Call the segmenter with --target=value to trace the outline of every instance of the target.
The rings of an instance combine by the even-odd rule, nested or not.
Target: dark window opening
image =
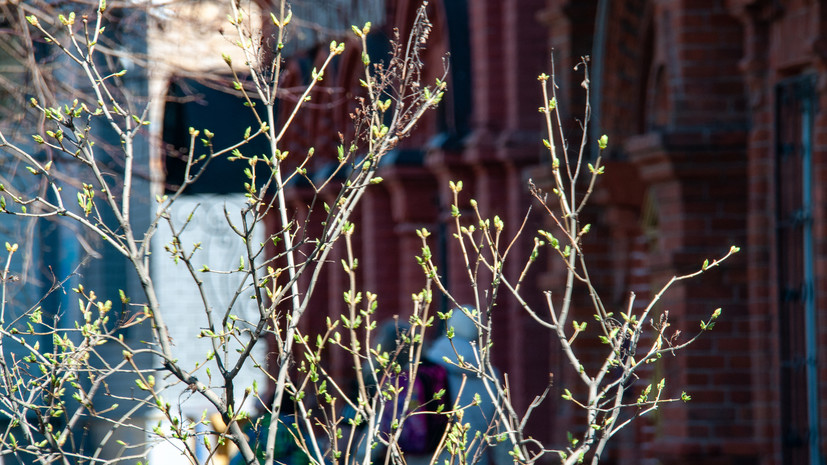
[[[202,141],[205,137],[205,129],[213,133],[212,144],[216,152],[243,141],[245,132],[248,126],[253,134],[260,127],[250,108],[244,105],[244,100],[239,96],[194,81],[178,80],[170,85],[164,117],[163,136],[163,146],[166,176],[166,192],[173,191],[183,184],[190,145],[190,128],[201,131],[194,144],[194,159],[198,160],[201,155],[208,155],[209,151]],[[248,180],[243,171],[250,165],[244,160],[229,161],[232,154],[228,153],[210,160],[207,165],[206,159],[199,160],[190,171],[190,177],[200,173],[198,179],[187,189],[185,193],[212,193],[225,194],[244,191],[244,184]],[[269,145],[262,135],[239,148],[243,155],[248,156],[269,154]],[[261,184],[270,172],[260,171],[257,175],[257,184]]]

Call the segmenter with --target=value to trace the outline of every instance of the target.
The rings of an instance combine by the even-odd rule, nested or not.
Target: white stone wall
[[[198,241],[201,245],[192,262],[199,270],[204,265],[220,273],[196,273],[202,281],[207,301],[212,310],[217,331],[234,294],[242,282],[244,275],[234,271],[239,268],[241,257],[246,255],[244,242],[228,226],[224,211],[225,207],[237,228],[241,229],[240,211],[246,200],[243,194],[220,195],[202,194],[181,197],[175,202],[171,217],[176,229],[183,227],[191,212],[196,211],[181,238],[182,248],[190,252]],[[213,350],[209,337],[198,338],[201,331],[209,327],[204,304],[192,276],[182,262],[176,264],[164,247],[172,241],[172,234],[169,227],[163,222],[153,240],[152,268],[154,280],[176,355],[184,369],[191,370],[198,368],[196,374],[203,383],[210,383],[205,368],[209,367],[212,374],[212,386],[219,386],[222,381],[215,361],[205,363],[206,355]],[[204,411],[215,412],[206,400],[187,391],[185,386],[171,386],[164,396],[172,405],[181,404],[183,415],[199,420]],[[248,361],[247,367],[238,375],[235,393],[237,402],[241,400],[245,388],[257,380],[260,392],[265,390],[265,377],[260,369],[252,367],[252,361]],[[232,313],[246,320],[255,320],[258,314],[251,290],[247,288],[232,307]],[[267,349],[261,340],[252,354],[263,366]],[[234,361],[241,346],[238,342],[229,344],[229,360]],[[264,227],[259,227],[252,242],[256,248],[264,239]],[[249,398],[243,409],[252,412],[255,406]]]

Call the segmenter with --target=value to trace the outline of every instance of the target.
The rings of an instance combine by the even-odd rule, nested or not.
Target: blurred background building
[[[573,67],[589,55],[590,142],[607,133],[606,175],[600,178],[587,215],[593,226],[585,250],[596,285],[608,307],[623,308],[634,291],[641,306],[673,275],[687,272],[739,245],[743,253],[698,279],[676,285],[663,299],[659,310],[668,310],[674,326],[689,335],[716,308],[723,307],[723,316],[713,331],[649,376],[672,380],[673,396],[686,389],[693,401],[667,405],[630,426],[613,441],[607,464],[824,465],[827,398],[826,348],[827,248],[827,119],[821,110],[827,82],[827,4],[810,0],[430,0],[429,13],[434,26],[426,59],[431,81],[440,75],[447,56],[450,87],[441,107],[421,122],[415,135],[387,157],[379,173],[385,180],[366,194],[356,218],[361,288],[380,293],[380,315],[410,312],[410,294],[420,290],[425,278],[413,257],[421,250],[415,230],[426,226],[433,234],[432,247],[449,288],[464,300],[470,295],[451,232],[449,179],[464,181],[463,204],[474,197],[481,211],[504,218],[508,235],[518,231],[530,202],[527,179],[549,190],[549,159],[543,147],[542,95],[536,77],[554,66],[569,146],[577,146],[585,101],[583,69]],[[178,138],[189,126],[242,131],[249,124],[235,118],[210,119],[209,105],[228,114],[246,111],[222,92],[230,81],[220,53],[233,49],[220,33],[224,12],[203,1],[161,11],[179,21],[174,29],[137,27],[135,43],[153,60],[136,93],[152,101],[153,124],[143,185],[148,200],[175,182]],[[495,308],[496,366],[509,373],[512,396],[523,411],[554,375],[553,392],[531,420],[532,435],[560,445],[580,413],[558,395],[575,381],[554,340],[503,293]],[[283,88],[301,88],[328,52],[327,41],[342,38],[352,24],[375,23],[369,44],[372,58],[384,56],[395,26],[405,33],[420,3],[416,0],[307,2],[295,1],[298,43],[287,61]],[[303,153],[311,145],[317,150],[310,174],[324,175],[338,143],[337,132],[349,126],[353,97],[359,94],[360,52],[351,43],[296,124],[284,149]],[[69,274],[85,252],[83,245],[58,238],[61,232],[48,226],[32,252]],[[540,263],[523,291],[537,309],[545,305],[541,290],[562,291],[564,267],[552,260]],[[319,314],[336,316],[344,310],[345,275],[334,265],[322,280]],[[220,174],[196,186],[192,195],[229,202],[242,194],[232,186],[232,171],[215,164]],[[83,272],[100,288],[115,294],[122,278],[111,273],[112,264],[94,262]],[[8,46],[1,49],[6,86],[21,71]],[[297,215],[306,209],[309,192],[297,184],[290,192]],[[552,229],[534,209],[527,230]],[[531,243],[518,241],[510,254],[526,257]],[[17,96],[6,90],[0,101],[9,106]],[[334,355],[330,366],[344,368],[347,362]],[[579,321],[591,314],[584,299]],[[321,316],[305,329],[324,325]],[[28,231],[7,231],[8,236],[26,235]],[[599,346],[585,352],[599,358]],[[6,160],[5,173],[17,172]]]
[[[633,290],[641,306],[673,275],[687,272],[738,244],[744,251],[719,269],[673,288],[659,305],[687,335],[715,308],[723,307],[724,320],[682,355],[666,361],[653,378],[667,375],[676,390],[684,389],[693,397],[690,403],[669,405],[633,425],[615,440],[610,462],[624,464],[824,464],[825,397],[827,325],[823,324],[827,254],[825,248],[825,117],[820,110],[825,82],[824,36],[827,31],[827,5],[811,1],[684,0],[680,1],[444,0],[429,4],[433,29],[428,60],[432,68],[441,69],[443,57],[450,54],[450,90],[442,106],[382,168],[383,183],[367,195],[359,214],[363,288],[382,291],[381,308],[388,313],[408,308],[409,296],[420,288],[423,276],[412,258],[420,249],[414,230],[426,226],[434,233],[450,289],[462,296],[465,282],[451,239],[448,179],[461,180],[482,211],[504,218],[508,232],[515,233],[529,204],[526,179],[548,188],[549,163],[542,147],[542,119],[536,110],[542,98],[536,75],[550,71],[552,51],[570,145],[580,140],[575,118],[581,117],[585,100],[582,71],[572,68],[588,54],[592,113],[589,141],[607,133],[611,146],[605,157],[607,174],[599,181],[589,216],[593,225],[586,253],[605,303],[621,309]],[[513,395],[522,409],[546,386],[545,372],[553,372],[556,390],[574,381],[553,341],[503,294],[496,309],[497,364],[509,373]],[[533,417],[533,433],[560,443],[579,412],[551,395],[548,408]],[[347,122],[346,111],[320,110],[306,114],[300,124],[317,137],[294,139],[298,146],[331,147],[333,132]],[[418,1],[388,2],[385,24],[403,28],[411,22]],[[534,281],[535,290],[562,291],[564,268],[550,261]],[[345,279],[331,267],[326,311],[335,316],[345,307],[339,300]],[[342,57],[335,89],[356,89],[352,70],[359,57],[355,54]],[[325,53],[322,48],[291,59],[296,79]],[[519,242],[511,253],[525,257],[528,245]],[[297,209],[304,204],[297,190]]]

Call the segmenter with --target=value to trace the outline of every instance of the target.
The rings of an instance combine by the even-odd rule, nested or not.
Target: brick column
[[[383,168],[380,174],[386,180],[382,182],[389,191],[390,210],[393,227],[385,232],[390,235],[387,239],[396,242],[396,270],[386,270],[398,276],[397,293],[397,303],[403,315],[410,315],[412,311],[411,295],[423,289],[426,279],[421,268],[414,258],[421,255],[421,240],[416,234],[416,230],[424,227],[433,231],[436,225],[437,215],[437,192],[436,183],[432,175],[421,163],[413,166],[395,165]],[[429,245],[433,251],[436,247],[431,236]],[[382,281],[384,285],[387,281],[387,273]],[[439,300],[433,303],[438,306]]]
[[[747,140],[749,193],[748,210],[748,232],[745,253],[747,264],[748,299],[751,318],[750,332],[752,336],[750,346],[751,355],[753,438],[762,464],[780,463],[781,437],[778,426],[781,415],[779,407],[779,355],[776,272],[772,262],[775,245],[775,163],[773,158],[774,101],[769,82],[769,34],[771,21],[781,11],[769,1],[733,1],[729,6],[733,15],[741,20],[743,27],[744,56],[739,63],[748,91],[748,104],[752,114],[752,126]]]

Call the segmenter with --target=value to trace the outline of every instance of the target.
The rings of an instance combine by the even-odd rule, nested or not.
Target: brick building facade
[[[515,233],[530,202],[525,184],[529,175],[541,185],[548,172],[541,143],[540,88],[535,77],[550,70],[549,53],[553,49],[561,105],[572,122],[583,106],[582,73],[572,69],[582,55],[591,55],[592,139],[607,133],[610,141],[606,176],[600,179],[590,212],[595,239],[585,247],[607,305],[622,306],[634,290],[641,305],[670,277],[697,268],[704,259],[720,256],[736,243],[744,252],[713,272],[675,287],[662,301],[677,328],[690,331],[716,307],[724,307],[722,322],[684,353],[664,364],[661,373],[692,395],[691,403],[668,405],[624,431],[610,454],[615,464],[823,464],[827,377],[823,364],[827,339],[824,310],[827,268],[825,193],[821,183],[827,174],[827,120],[823,111],[827,6],[814,0],[727,0],[444,0],[431,2],[432,36],[428,61],[439,71],[444,54],[451,53],[450,90],[441,109],[420,125],[419,133],[387,161],[380,174],[386,180],[365,198],[358,216],[362,288],[382,291],[382,310],[388,314],[407,309],[410,294],[419,290],[424,279],[413,257],[420,252],[415,230],[427,226],[436,236],[448,286],[462,297],[464,280],[448,230],[451,196],[447,180],[462,180],[482,211],[504,218],[507,232]],[[495,362],[508,373],[520,409],[545,387],[546,380],[530,373],[554,372],[557,389],[571,379],[553,341],[507,298],[501,298],[494,318],[500,348]],[[531,425],[536,436],[559,443],[578,412],[554,400]],[[347,111],[306,112],[302,126],[320,135],[347,124]],[[548,262],[533,279],[538,306],[542,290],[561,290],[562,267]],[[343,310],[344,276],[332,268],[322,291],[330,295],[328,313],[334,316]],[[410,24],[417,1],[388,2],[386,25]],[[342,57],[336,87],[358,93],[355,69],[359,55]],[[294,140],[296,146],[332,146],[335,140]],[[312,63],[317,57],[305,54],[290,62],[299,80],[302,60]],[[305,204],[300,188],[293,193],[297,210]],[[512,254],[525,256],[529,245],[519,242]]]
[[[389,156],[380,172],[385,181],[367,194],[356,216],[361,289],[380,292],[383,315],[409,310],[410,294],[419,290],[425,280],[413,257],[420,252],[416,229],[427,226],[435,236],[432,245],[449,287],[461,300],[469,297],[451,233],[449,180],[463,180],[465,201],[473,197],[486,215],[504,218],[507,236],[516,234],[530,201],[526,186],[529,175],[541,186],[550,171],[542,145],[542,121],[536,110],[542,97],[536,76],[550,69],[549,55],[553,49],[560,97],[572,142],[578,139],[576,119],[584,103],[581,71],[572,70],[582,55],[591,55],[592,141],[605,132],[610,140],[606,175],[600,179],[589,213],[593,239],[584,246],[598,287],[608,306],[623,306],[632,290],[641,306],[670,277],[693,269],[737,244],[744,251],[719,269],[673,288],[662,302],[677,328],[690,331],[717,306],[725,310],[715,329],[657,371],[694,398],[687,404],[671,404],[635,422],[615,439],[608,458],[611,463],[821,465],[825,462],[827,398],[825,306],[827,302],[827,189],[822,187],[827,178],[827,97],[827,4],[812,0],[430,0],[434,28],[427,60],[434,78],[442,71],[442,59],[450,53],[450,89],[441,107],[418,126],[418,134]],[[554,374],[555,389],[532,419],[531,434],[559,446],[579,413],[558,395],[573,380],[553,340],[506,296],[500,298],[493,318],[497,336],[496,365],[508,372],[512,395],[521,411],[546,387],[549,372]],[[299,152],[316,147],[313,170],[324,171],[324,153],[335,153],[336,130],[350,124],[345,102],[359,92],[360,53],[352,45],[331,71],[336,81],[312,97],[316,108],[299,115],[298,130],[284,149]],[[385,1],[384,30],[377,30],[371,56],[381,56],[391,25],[410,25],[419,2],[415,0]],[[542,308],[542,290],[561,290],[562,265],[544,261],[522,291]],[[344,310],[345,274],[331,265],[319,288],[326,313],[334,317]],[[306,82],[308,72],[327,53],[325,47],[295,54],[288,63],[286,88]],[[299,217],[307,202],[307,193],[297,186],[290,194]],[[526,257],[530,244],[517,242],[510,254]],[[162,167],[151,164],[151,176],[161,175]],[[346,366],[346,360],[333,360],[332,366]]]

